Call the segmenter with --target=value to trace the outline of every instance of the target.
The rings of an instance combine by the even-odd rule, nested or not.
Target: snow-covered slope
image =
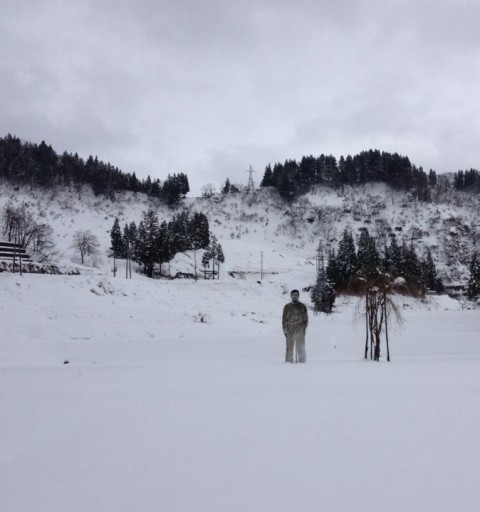
[[[465,284],[468,263],[480,237],[480,200],[478,196],[438,190],[431,203],[424,203],[411,199],[407,194],[393,190],[383,184],[372,184],[335,190],[319,187],[290,206],[284,203],[273,189],[260,189],[253,195],[218,195],[208,198],[187,198],[175,211],[141,194],[118,193],[113,201],[100,196],[96,198],[87,187],[81,193],[65,190],[53,192],[13,188],[7,184],[0,184],[0,210],[7,204],[17,205],[24,204],[42,221],[53,227],[59,263],[66,265],[78,264],[79,257],[71,246],[73,233],[79,230],[90,229],[100,240],[100,255],[87,262],[106,273],[113,265],[108,259],[110,243],[110,231],[116,216],[122,226],[133,221],[138,224],[144,211],[152,208],[158,213],[160,220],[170,220],[173,215],[183,210],[204,212],[208,216],[211,229],[222,245],[226,259],[224,271],[260,272],[263,252],[263,268],[265,272],[283,272],[306,267],[315,268],[315,256],[320,242],[326,255],[329,248],[336,248],[344,229],[349,228],[356,238],[365,226],[376,239],[379,248],[383,248],[394,234],[400,243],[413,244],[420,257],[426,248],[430,248],[440,274],[446,284]],[[193,270],[193,258],[188,254],[178,256],[169,271],[174,274],[176,270],[189,271]],[[312,277],[306,285],[314,282],[314,271]]]
[[[310,314],[306,365],[285,365],[281,313],[291,288],[303,288],[315,280],[314,255],[320,239],[334,243],[344,226],[359,227],[353,207],[362,197],[360,193],[349,199],[322,190],[307,199],[311,202],[287,210],[270,191],[262,191],[262,203],[246,197],[187,200],[186,207],[207,212],[212,230],[224,247],[226,261],[218,281],[150,279],[134,271],[132,280],[124,278],[123,261],[115,278],[108,255],[109,231],[116,215],[123,222],[137,221],[150,205],[146,198],[125,195],[112,203],[83,192],[81,202],[75,194],[59,193],[54,196],[2,188],[1,201],[25,202],[53,227],[62,264],[79,264],[70,244],[73,231],[90,228],[100,239],[103,255],[82,268],[79,276],[0,273],[2,334],[0,341],[0,475],[0,509],[10,512],[38,511],[59,512],[148,512],[162,510],[178,512],[311,511],[477,511],[480,505],[478,478],[480,401],[480,318],[478,310],[462,310],[462,304],[445,296],[418,302],[399,296],[395,298],[404,318],[403,325],[392,326],[390,334],[392,363],[363,360],[364,324],[358,315],[356,299],[339,298],[332,316]],[[192,258],[187,253],[173,261],[171,271],[192,269]],[[393,220],[404,209],[396,196],[383,210]],[[438,215],[467,216],[467,205],[455,210],[446,204]],[[417,218],[436,205],[418,206]],[[260,281],[260,253],[263,253],[265,274]],[[159,214],[168,219],[172,212],[159,206]],[[301,291],[301,300],[309,304],[308,293]],[[405,229],[415,216],[405,215]]]

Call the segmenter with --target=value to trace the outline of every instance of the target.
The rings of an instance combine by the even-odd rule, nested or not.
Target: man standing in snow
[[[286,337],[286,362],[293,362],[294,346],[296,350],[296,361],[303,363],[306,362],[305,341],[305,333],[308,323],[308,315],[306,306],[299,301],[299,290],[291,290],[291,302],[285,305],[283,311],[282,323],[283,331]]]

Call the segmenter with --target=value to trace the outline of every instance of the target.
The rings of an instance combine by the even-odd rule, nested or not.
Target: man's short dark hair
[[[299,291],[295,289],[293,290],[292,290],[290,294],[292,295],[294,294],[298,294],[299,296]]]

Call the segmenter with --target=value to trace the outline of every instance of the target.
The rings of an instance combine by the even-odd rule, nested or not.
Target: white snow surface
[[[308,294],[302,289],[315,281],[314,247],[287,236],[270,221],[258,226],[233,225],[225,218],[212,226],[222,243],[227,261],[217,281],[148,279],[134,271],[132,280],[125,279],[122,261],[114,279],[106,252],[95,267],[81,267],[81,276],[0,274],[2,334],[0,341],[0,510],[7,512],[247,512],[299,512],[446,511],[477,512],[480,508],[480,428],[480,314],[447,297],[429,297],[424,301],[395,296],[405,321],[390,328],[391,362],[363,360],[364,324],[357,312],[358,299],[338,297],[333,315],[313,315]],[[284,363],[285,342],[281,329],[281,312],[292,288],[298,288],[311,316],[306,338],[307,364]],[[71,204],[64,209],[77,212],[70,218],[53,201],[46,206],[56,220],[64,263],[72,263],[68,244],[73,231],[84,227],[96,232],[105,248],[112,214]],[[191,254],[172,262],[172,270],[191,269]],[[142,205],[133,205],[130,212],[125,205],[125,220],[138,220]],[[259,251],[263,251],[268,272],[260,282]],[[265,244],[266,232],[271,229],[276,243]],[[233,279],[226,271],[244,271]],[[229,234],[238,227],[239,238]]]
[[[339,299],[334,315],[311,315],[307,336],[308,364],[284,364],[284,341],[280,327],[281,308],[288,299],[281,278],[275,275],[258,284],[256,279],[189,282],[115,278],[104,276],[2,275],[2,336],[0,346],[0,433],[1,511],[196,511],[408,511],[478,511],[480,504],[478,474],[480,455],[480,352],[478,311],[462,311],[456,302],[442,296],[421,304],[399,297],[405,323],[391,331],[391,363],[363,360],[363,322],[355,318],[355,300]]]

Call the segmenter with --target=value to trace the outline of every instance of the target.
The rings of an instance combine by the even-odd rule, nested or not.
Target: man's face
[[[292,302],[298,302],[299,298],[299,294],[297,293],[292,293],[291,296]]]

